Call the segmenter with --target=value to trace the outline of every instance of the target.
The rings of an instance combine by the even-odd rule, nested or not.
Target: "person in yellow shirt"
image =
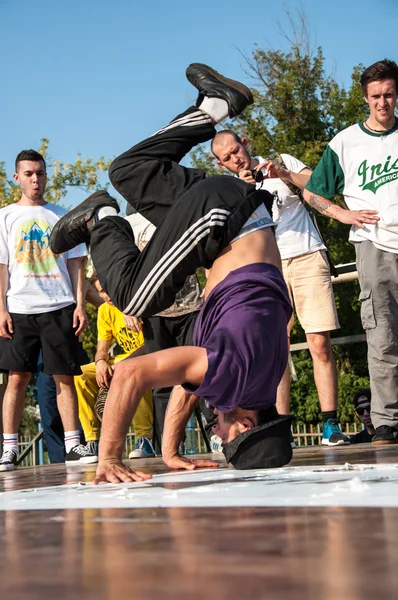
[[[144,340],[140,321],[132,317],[126,317],[115,307],[102,287],[95,272],[89,280],[104,302],[98,309],[97,325],[98,333],[97,349],[94,362],[81,366],[82,374],[74,378],[78,401],[79,417],[88,447],[97,452],[98,442],[100,435],[100,422],[94,408],[96,399],[100,388],[109,388],[113,373],[113,365],[125,359],[144,344]],[[141,400],[133,421],[137,441],[135,449],[129,454],[129,458],[143,458],[156,456],[152,445],[153,412],[152,407],[152,391],[147,389]],[[114,339],[123,352],[114,358],[109,356],[109,349]]]

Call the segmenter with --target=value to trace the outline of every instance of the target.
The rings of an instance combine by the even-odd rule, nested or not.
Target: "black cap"
[[[292,455],[290,424],[292,420],[290,416],[278,416],[278,417],[264,424],[255,427],[239,435],[231,442],[223,444],[223,452],[228,463],[231,463],[235,468],[240,470],[282,467],[291,461]]]

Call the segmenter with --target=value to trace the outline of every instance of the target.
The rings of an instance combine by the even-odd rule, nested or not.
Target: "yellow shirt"
[[[144,339],[142,330],[138,333],[127,328],[124,319],[124,315],[117,308],[106,303],[99,306],[97,319],[98,337],[98,341],[110,341],[114,339],[124,351],[126,355],[130,355],[144,344]]]

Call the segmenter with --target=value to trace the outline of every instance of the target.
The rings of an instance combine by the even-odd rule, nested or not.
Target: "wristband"
[[[100,361],[104,360],[106,363],[107,361],[105,357],[101,357],[96,360],[95,361],[95,365]]]

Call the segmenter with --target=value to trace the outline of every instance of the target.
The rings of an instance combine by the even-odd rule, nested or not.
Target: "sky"
[[[196,92],[185,78],[185,69],[191,61],[209,64],[227,76],[250,83],[242,54],[250,55],[256,44],[263,49],[288,49],[289,45],[282,32],[290,34],[286,9],[294,16],[301,7],[306,15],[313,45],[322,47],[326,61],[326,71],[333,74],[341,85],[349,86],[352,67],[362,62],[365,66],[386,57],[396,60],[396,35],[398,20],[395,0],[334,0],[328,3],[317,0],[266,0],[250,4],[235,0],[200,0],[196,2],[185,0],[111,0],[39,0],[0,0],[0,47],[2,82],[0,97],[0,161],[5,161],[8,175],[12,177],[14,157],[23,148],[39,148],[42,137],[50,139],[49,157],[73,163],[79,152],[83,158],[114,157],[163,126],[195,100]],[[64,204],[71,206],[82,199],[80,192],[71,191]]]

